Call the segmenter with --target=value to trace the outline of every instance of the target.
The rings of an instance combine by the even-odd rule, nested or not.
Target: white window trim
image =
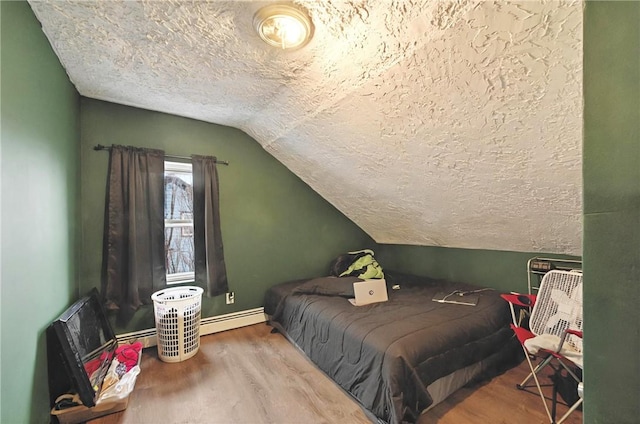
[[[185,273],[166,274],[166,285],[172,285],[188,283],[195,283],[195,272],[183,272]]]
[[[165,172],[167,171],[178,172],[185,172],[192,173],[192,164],[188,162],[181,162],[165,161]]]
[[[193,222],[192,220],[170,219],[166,219],[164,220],[165,224],[165,228],[187,227],[193,227]]]
[[[180,272],[182,273],[166,274],[166,285],[174,285],[190,283],[195,283],[195,272]],[[179,162],[165,161],[165,172],[187,172],[192,174],[192,163]],[[180,227],[193,227],[193,219],[189,220],[179,219],[165,219],[164,224],[165,228]]]

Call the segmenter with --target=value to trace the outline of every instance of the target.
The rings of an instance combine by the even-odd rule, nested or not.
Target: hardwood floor
[[[264,323],[202,337],[200,350],[194,357],[179,363],[165,363],[159,360],[155,348],[144,350],[141,366],[142,370],[125,411],[93,420],[92,424],[199,423],[241,424],[248,423],[331,423],[364,424],[370,421],[356,402],[336,385],[280,334],[270,334],[271,328]],[[526,362],[518,367],[484,384],[460,390],[444,402],[421,416],[418,424],[456,424],[499,423],[540,424],[548,422],[538,396],[517,390],[514,385],[526,376]],[[573,424],[582,423],[582,415],[578,410],[566,423]]]

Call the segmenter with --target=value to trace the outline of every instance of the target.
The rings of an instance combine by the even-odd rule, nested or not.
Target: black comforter
[[[394,423],[415,421],[420,413],[433,402],[426,387],[443,376],[490,357],[502,368],[491,370],[492,375],[502,371],[516,362],[519,351],[508,326],[509,320],[508,306],[495,291],[483,291],[476,306],[445,304],[430,301],[438,291],[473,290],[475,286],[387,272],[389,301],[360,307],[352,306],[346,299],[353,296],[353,277],[342,278],[328,277],[284,283],[269,290],[265,298],[265,311],[270,317],[271,324],[283,331],[321,369],[380,421]],[[400,290],[391,289],[394,284],[400,284]]]

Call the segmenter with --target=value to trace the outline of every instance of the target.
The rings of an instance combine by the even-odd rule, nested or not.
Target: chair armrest
[[[558,347],[556,352],[560,352],[563,346],[568,334],[574,335],[578,337],[583,338],[583,332],[579,330],[569,329],[564,330],[564,331],[562,336]]]
[[[500,296],[506,301],[512,304],[523,307],[533,307],[535,303],[537,296],[532,294],[521,294],[513,293],[511,294],[501,294]]]
[[[578,330],[568,329],[564,331],[569,334],[572,334],[578,337],[583,338],[583,332]]]
[[[525,328],[512,324],[510,324],[511,329],[513,330],[515,334],[521,345],[525,345],[524,344],[525,341],[534,337],[536,336],[532,333],[532,332]]]

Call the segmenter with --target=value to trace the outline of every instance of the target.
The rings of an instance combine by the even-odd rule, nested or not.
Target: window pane
[[[164,209],[165,227],[165,245],[167,281],[179,280],[187,278],[184,273],[191,273],[191,280],[195,269],[195,261],[193,237],[193,197],[191,164],[170,162],[165,162],[165,205]]]
[[[165,171],[165,198],[164,219],[187,219],[186,217],[192,218],[193,214],[192,191],[192,174],[189,172]]]
[[[189,272],[194,272],[195,268],[194,246],[193,239],[193,228],[190,224],[183,226],[177,226],[165,228],[166,270],[167,274],[171,274]]]

